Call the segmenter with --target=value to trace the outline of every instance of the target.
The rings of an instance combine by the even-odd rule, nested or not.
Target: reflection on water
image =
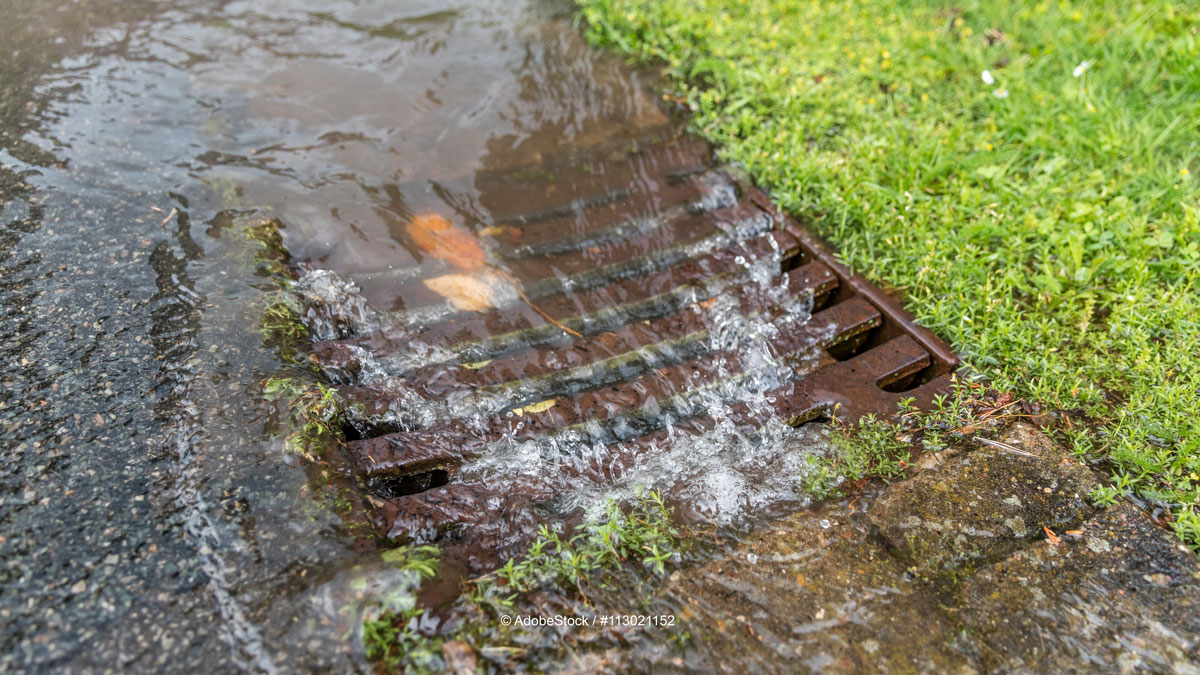
[[[350,598],[342,593],[376,558],[354,552],[299,467],[286,465],[265,426],[273,408],[260,400],[260,381],[282,366],[253,330],[266,290],[248,262],[247,243],[227,226],[233,215],[274,215],[286,224],[285,240],[293,256],[356,281],[372,308],[402,314],[425,301],[421,283],[439,267],[412,244],[404,229],[414,215],[434,211],[508,249],[512,273],[524,279],[575,274],[603,261],[604,246],[574,263],[521,249],[531,242],[503,241],[506,227],[555,202],[553,182],[534,172],[523,186],[503,182],[575,145],[618,151],[671,128],[644,79],[613,58],[586,50],[561,4],[535,2],[351,2],[307,1],[113,3],[0,0],[0,416],[4,510],[0,519],[0,633],[4,635],[2,666],[114,669],[345,668],[359,660],[357,644],[342,640]],[[634,168],[627,182],[653,195],[658,188]],[[646,246],[664,245],[645,219]],[[651,200],[647,220],[671,206]],[[621,231],[597,245],[622,241]]]

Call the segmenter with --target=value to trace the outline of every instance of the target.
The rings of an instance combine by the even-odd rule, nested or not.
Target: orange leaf
[[[467,230],[453,224],[443,216],[431,212],[414,217],[406,228],[413,243],[419,248],[435,258],[442,260],[461,270],[477,270],[485,265],[484,252],[475,237]]]
[[[456,309],[463,311],[481,311],[494,308],[499,298],[498,289],[492,282],[496,279],[495,275],[479,276],[481,275],[450,274],[423,281],[427,287],[450,301]]]

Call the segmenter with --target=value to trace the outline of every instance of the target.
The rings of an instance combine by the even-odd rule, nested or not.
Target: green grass
[[[651,491],[637,496],[627,514],[616,501],[608,501],[602,514],[588,520],[568,540],[543,525],[526,555],[519,560],[511,559],[507,564],[476,583],[471,595],[478,604],[502,608],[510,605],[515,595],[549,584],[573,590],[586,598],[591,588],[610,589],[615,585],[610,573],[633,560],[659,576],[664,572],[666,562],[674,557],[678,548],[678,532],[671,522],[671,513],[658,492]]]
[[[1111,499],[1129,492],[1171,506],[1180,537],[1200,548],[1200,237],[1200,6],[1188,3],[847,1],[580,0],[589,38],[644,61],[666,64],[671,95],[692,109],[694,127],[719,145],[725,159],[739,163],[784,206],[833,242],[855,270],[905,291],[909,310],[956,347],[972,371],[1000,389],[1043,402],[1091,424],[1090,433],[1074,435],[1075,446],[1112,463],[1115,477]]]
[[[902,429],[872,414],[864,417],[853,426],[838,424],[830,431],[831,456],[816,461],[813,473],[806,481],[807,490],[816,498],[827,498],[838,493],[844,493],[847,488],[868,477],[892,478],[903,475],[911,458],[911,445],[898,439]]]

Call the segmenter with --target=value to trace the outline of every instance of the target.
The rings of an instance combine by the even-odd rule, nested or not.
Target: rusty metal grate
[[[480,175],[476,183],[504,203],[484,204],[496,217],[494,255],[512,266],[526,292],[552,317],[583,335],[576,339],[518,306],[484,313],[458,313],[414,282],[403,292],[409,303],[386,330],[314,344],[313,357],[335,381],[355,412],[344,449],[344,465],[366,491],[374,529],[392,541],[450,538],[492,553],[506,548],[522,529],[512,524],[532,518],[531,505],[548,502],[567,484],[608,481],[667,436],[665,427],[699,434],[717,423],[688,395],[742,368],[737,351],[712,350],[704,304],[723,289],[734,297],[741,313],[776,316],[779,297],[744,279],[751,261],[765,261],[786,283],[788,297],[811,297],[813,317],[802,328],[780,331],[771,346],[780,356],[808,355],[795,377],[771,392],[777,414],[795,426],[831,412],[853,419],[867,413],[891,414],[903,395],[925,400],[945,390],[958,361],[943,342],[918,325],[884,292],[849,272],[816,238],[774,207],[764,193],[736,181],[711,162],[711,148],[690,138],[676,138],[612,158],[566,158],[537,168],[544,181],[516,171]],[[459,466],[485,456],[498,439],[534,439],[581,429],[609,451],[580,461],[563,461],[539,476],[507,476],[499,489],[483,480],[459,480]],[[416,420],[407,414],[416,401],[471,402],[483,416],[470,422],[452,417]],[[758,414],[733,402],[730,415],[740,427],[761,424]],[[438,359],[413,360],[413,344],[436,345]],[[521,213],[511,209],[514,203],[547,205]],[[387,378],[362,379],[364,364]]]

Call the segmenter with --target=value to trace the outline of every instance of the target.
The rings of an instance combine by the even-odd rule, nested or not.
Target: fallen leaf
[[[493,275],[448,274],[423,281],[426,287],[449,300],[456,309],[463,311],[482,311],[495,308],[498,298],[498,289],[492,282],[497,278]]]
[[[510,237],[516,238],[519,237],[521,231],[517,228],[506,226],[496,226],[494,225],[485,227],[478,231],[479,236],[497,236],[506,234]]]
[[[482,361],[462,364],[462,367],[471,370],[477,370],[482,368],[486,366],[492,362],[492,359]]]
[[[464,270],[476,270],[482,268],[485,264],[484,252],[477,240],[468,230],[453,224],[443,216],[435,213],[427,213],[414,217],[406,228],[413,244],[433,257],[446,262],[457,268]]]
[[[522,416],[527,413],[532,414],[543,412],[553,407],[556,403],[556,399],[550,399],[548,400],[528,405],[521,408],[517,408],[512,410],[517,416]]]
[[[442,652],[446,662],[447,671],[453,675],[463,675],[475,673],[478,667],[476,654],[470,644],[462,640],[453,640],[443,643]]]

